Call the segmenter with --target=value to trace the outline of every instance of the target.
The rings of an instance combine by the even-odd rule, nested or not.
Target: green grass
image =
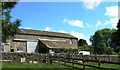
[[[57,63],[49,64],[51,63],[36,63],[38,64],[30,63],[14,63],[10,62],[12,63],[2,63],[2,68],[66,68],[66,66],[61,65]]]
[[[104,64],[106,63],[102,64],[101,63],[101,67],[113,69],[118,70],[120,70],[120,65],[116,64]],[[90,63],[85,63],[85,64],[94,66],[98,66],[98,63],[92,62],[88,62]],[[82,65],[74,64],[74,67],[80,68],[84,68],[83,67]],[[84,67],[87,69],[95,70],[97,69],[92,67],[86,66]],[[66,63],[66,65],[72,66],[72,63]],[[59,62],[62,64],[64,64],[64,62]],[[82,63],[81,62],[81,64],[82,64]]]
[[[120,65],[114,64],[101,64],[102,67],[109,68],[119,69],[120,70]]]
[[[72,68],[72,63],[66,63],[66,65],[61,65],[64,64],[64,62],[52,63],[53,64],[47,63],[39,63],[35,64],[31,63],[21,63],[9,62],[11,63],[5,62],[7,63],[2,63],[2,67],[3,69],[1,70],[71,70],[74,68]],[[114,64],[102,64],[101,66],[105,68],[110,68],[119,70],[120,69],[120,65]],[[98,70],[98,69],[91,67],[85,66],[86,70]],[[93,62],[89,63],[84,63],[86,64],[95,66],[99,66],[98,65],[97,63],[91,63]],[[82,65],[74,64],[74,67],[80,68],[84,68],[83,67]],[[80,69],[73,69],[75,70],[79,70]],[[71,67],[67,67],[70,66],[71,66]]]
[[[61,65],[58,63],[51,63],[53,64],[47,63],[39,63],[35,64],[31,63],[16,63],[10,62],[12,63],[2,63],[2,70],[61,70],[72,69],[72,68],[65,66]]]

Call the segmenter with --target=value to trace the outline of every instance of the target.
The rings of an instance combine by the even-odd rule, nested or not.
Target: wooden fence
[[[112,54],[111,56],[109,55],[109,58],[108,59],[110,60],[106,60],[102,58],[108,57],[108,56],[106,55],[102,56],[104,55],[99,55],[99,58],[97,54],[97,57],[94,56],[94,59],[93,57],[92,59],[93,55],[91,57],[89,56],[78,55],[80,56],[76,55],[73,55],[67,54],[65,55],[58,55],[60,56],[56,55],[52,56],[53,63],[54,62],[65,62],[62,64],[66,65],[66,63],[70,63],[72,66],[70,67],[77,68],[79,67],[75,67],[74,65],[76,65],[74,64],[81,65],[83,66],[83,68],[78,68],[80,69],[81,69],[85,70],[86,68],[86,66],[96,68],[100,70],[102,69],[103,70],[103,69],[107,70],[111,70],[113,69],[103,67],[100,65],[105,63],[106,64],[115,64],[120,65],[120,62],[119,61],[111,61],[112,57],[111,59],[110,57],[114,56]],[[95,65],[90,65],[85,63],[87,63],[91,62],[93,63],[93,62],[97,64]],[[118,60],[120,59],[118,55]],[[116,59],[117,59],[117,58],[113,58]],[[68,64],[67,66],[69,66]]]
[[[109,70],[109,68],[106,68],[102,67],[102,64],[113,64],[120,65],[120,56],[118,55],[91,55],[87,56],[79,55],[65,54],[41,54],[35,53],[37,54],[33,53],[30,54],[26,53],[2,53],[2,60],[8,60],[17,62],[21,62],[21,58],[25,58],[25,62],[30,62],[30,61],[34,62],[35,61],[39,63],[40,62],[50,62],[48,63],[57,62],[63,62],[63,63],[65,66],[67,62],[68,63],[72,64],[72,67],[75,68],[75,65],[81,65],[84,67],[81,69],[86,69],[86,66],[96,68],[100,70],[101,69],[107,69]],[[96,63],[95,65],[89,65],[89,62]]]

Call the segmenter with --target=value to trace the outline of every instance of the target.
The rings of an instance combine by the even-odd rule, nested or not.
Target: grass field
[[[120,70],[120,65],[116,64],[104,64],[106,63],[100,65],[102,66],[100,67],[109,68],[109,70]],[[84,64],[95,66],[98,66],[98,63],[93,62],[89,63],[91,62],[87,63]],[[90,66],[85,66],[86,70],[88,69],[93,70],[99,70],[97,68],[89,67]],[[80,68],[84,68],[83,67],[82,65],[74,64],[74,67]],[[71,66],[72,66],[72,63],[66,63],[66,65]],[[64,64],[64,62],[59,62],[62,64]]]
[[[71,63],[66,63],[66,65],[61,65],[64,64],[64,62],[60,62],[60,63],[52,63],[51,65],[50,63],[37,63],[37,64],[33,64],[33,63],[13,63],[13,62],[8,63],[7,61],[6,63],[2,63],[2,70],[73,70],[73,68],[72,67],[68,67],[68,66],[72,66],[72,64]],[[102,64],[102,67],[111,68],[116,70],[120,70],[120,65],[116,65],[116,64]],[[95,68],[90,67],[86,66],[86,70],[99,70]],[[77,68],[83,68],[83,66],[81,65],[74,64],[74,67],[77,67]],[[88,63],[89,65],[96,65],[97,66],[98,64],[95,63]],[[74,70],[80,70],[80,69],[74,69]],[[68,65],[67,67],[66,65]],[[110,69],[111,70],[111,69]]]
[[[68,69],[68,70],[72,69],[72,68],[65,66],[61,65],[57,63],[49,64],[51,63],[39,63],[35,64],[31,63],[14,63],[10,62],[12,63],[2,63],[2,70],[64,70]]]

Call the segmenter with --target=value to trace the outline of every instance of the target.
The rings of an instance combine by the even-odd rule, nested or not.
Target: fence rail
[[[84,56],[84,55],[81,55],[81,56],[71,55],[72,54],[64,55],[64,56],[63,55],[60,56],[60,55],[59,56],[57,55],[52,57],[54,61],[55,60],[55,61],[58,60],[59,62],[61,61],[61,62],[64,62],[64,65],[66,65],[66,63],[71,63],[72,65],[71,67],[73,67],[73,68],[78,68],[74,66],[76,63],[77,65],[82,65],[83,67],[82,69],[85,70],[86,66],[90,67],[97,68],[97,69],[101,70],[101,69],[110,69],[110,68],[106,68],[101,66],[101,64],[106,63],[106,64],[117,64],[120,65],[120,62],[118,61],[120,59],[119,56],[117,56],[118,58],[116,58],[116,56],[114,56],[115,58],[114,59],[118,59],[116,61],[110,61],[110,60],[108,61],[108,60],[106,60],[105,59],[103,60],[103,59],[101,59],[103,57],[105,58],[105,56],[107,56],[108,57],[107,55],[104,56],[102,55],[102,57],[100,58],[101,55],[99,55],[99,57],[97,56],[97,59],[94,59],[94,58],[90,59],[88,57],[91,57],[91,56]],[[94,62],[97,63],[97,65],[89,65],[89,64],[85,64],[90,62]],[[96,55],[95,56],[92,55],[92,57],[96,57]],[[113,57],[109,59],[112,59]],[[80,63],[79,61],[81,61]],[[68,64],[67,66],[69,66]],[[109,55],[110,56],[110,55]],[[113,55],[112,55],[113,56]],[[87,57],[87,58],[86,58]],[[81,68],[80,69],[81,69]]]
[[[71,66],[74,68],[78,68],[74,66],[75,64],[80,65],[84,66],[83,67],[82,69],[85,69],[87,65],[89,67],[98,68],[99,70],[102,69],[108,69],[110,68],[105,68],[101,66],[103,63],[108,64],[115,64],[120,65],[120,56],[118,55],[96,55],[84,56],[80,55],[66,54],[51,54],[53,55],[49,54],[45,54],[31,53],[32,54],[24,53],[2,53],[2,60],[9,60],[19,62],[21,62],[21,58],[25,58],[25,62],[32,62],[30,61],[34,62],[32,61],[43,62],[51,62],[49,63],[56,62],[63,62],[65,66],[67,62],[68,63],[71,63]],[[96,65],[90,65],[87,63],[92,62],[96,63]]]

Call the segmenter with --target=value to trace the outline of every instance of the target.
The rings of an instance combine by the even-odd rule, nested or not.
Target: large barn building
[[[8,44],[5,45],[4,43],[3,50],[5,52],[18,52],[33,53],[49,53],[53,51],[58,48],[64,48],[69,49],[69,48],[73,49],[77,49],[77,38],[69,34],[63,33],[54,32],[42,31],[38,30],[24,29],[20,29],[20,32],[17,36],[16,34],[12,41]]]

